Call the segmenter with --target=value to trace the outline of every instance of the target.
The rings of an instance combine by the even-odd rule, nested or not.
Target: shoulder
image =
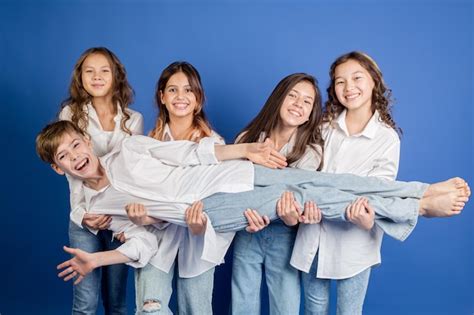
[[[143,115],[139,112],[135,110],[128,108],[126,108],[125,111],[129,114],[131,119],[143,119]]]
[[[58,115],[59,120],[68,120],[70,121],[72,117],[72,110],[70,105],[65,105],[60,111]]]
[[[378,123],[378,127],[379,127],[377,130],[376,137],[389,143],[394,144],[398,144],[400,143],[400,139],[398,134],[394,129],[383,122],[379,121]]]

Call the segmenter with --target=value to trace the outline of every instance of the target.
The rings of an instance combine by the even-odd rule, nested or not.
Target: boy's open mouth
[[[90,159],[86,158],[82,161],[77,165],[76,164],[75,170],[80,171],[89,164],[89,160]]]

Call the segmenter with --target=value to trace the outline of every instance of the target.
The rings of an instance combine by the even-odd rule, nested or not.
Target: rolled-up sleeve
[[[146,228],[142,226],[136,226],[125,218],[121,219],[114,217],[111,224],[110,228],[114,233],[114,235],[124,232],[127,240],[116,250],[125,255],[132,261],[126,264],[136,268],[141,268],[145,266],[156,253],[158,249],[158,243],[157,236]]]

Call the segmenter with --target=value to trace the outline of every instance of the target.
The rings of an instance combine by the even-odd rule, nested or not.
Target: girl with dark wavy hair
[[[325,105],[324,124],[322,131],[325,145],[324,171],[334,173],[350,173],[362,176],[375,176],[394,181],[398,171],[401,129],[396,125],[391,112],[391,92],[386,85],[381,72],[374,60],[365,53],[354,51],[341,56],[334,61],[330,68],[330,84],[327,90],[328,100]],[[337,222],[323,221],[317,225],[300,227],[295,245],[295,249],[292,259],[292,265],[305,272],[302,275],[305,294],[305,314],[328,314],[331,278],[337,280],[337,314],[361,314],[368,284],[371,268],[381,263],[380,250],[383,234],[382,230],[373,224],[374,210],[363,197],[352,204],[348,210],[352,215],[347,217],[354,223],[365,222],[370,224],[356,226],[348,222]]]
[[[94,151],[98,156],[102,156],[109,152],[126,137],[132,134],[143,134],[143,119],[141,114],[128,108],[133,100],[133,91],[128,82],[125,68],[115,54],[105,47],[94,47],[84,51],[75,64],[69,89],[69,96],[62,104],[58,119],[71,121],[91,137]],[[126,301],[126,287],[128,267],[123,264],[100,268],[93,272],[92,276],[74,287],[73,296],[73,314],[96,314],[99,295],[101,291],[105,314],[127,314]],[[80,248],[89,252],[112,250],[120,246],[120,242],[113,239],[112,232],[107,229],[111,220],[109,216],[88,214],[86,208],[80,182],[68,176],[71,196],[71,208],[69,230],[69,237],[71,246]]]

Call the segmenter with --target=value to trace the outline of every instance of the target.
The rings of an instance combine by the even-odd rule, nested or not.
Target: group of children
[[[461,212],[470,194],[469,185],[459,177],[433,185],[395,182],[399,162],[400,131],[392,118],[390,92],[376,63],[363,52],[351,52],[336,59],[331,66],[328,100],[323,108],[320,90],[315,77],[304,73],[291,74],[279,82],[258,114],[239,134],[234,145],[225,145],[223,140],[212,128],[203,110],[205,96],[198,71],[188,62],[174,62],[164,69],[157,83],[155,97],[159,115],[149,137],[133,136],[143,134],[143,117],[128,107],[133,102],[133,91],[128,83],[124,67],[113,53],[105,48],[91,48],[84,52],[75,65],[68,99],[63,103],[58,122],[48,125],[37,137],[37,152],[58,174],[67,174],[71,195],[70,247],[64,247],[74,257],[58,266],[65,280],[75,279],[73,313],[92,314],[96,312],[100,289],[106,314],[126,314],[125,295],[127,263],[135,267],[136,314],[158,313],[171,314],[169,303],[172,292],[172,282],[176,268],[178,314],[212,314],[212,296],[215,266],[221,264],[228,248],[234,239],[234,252],[232,272],[232,314],[260,314],[260,290],[263,273],[267,284],[271,314],[298,314],[300,309],[300,288],[304,287],[304,314],[328,314],[330,279],[337,279],[337,314],[361,314],[372,266],[380,264],[380,249],[383,232],[403,241],[413,229],[419,216],[452,216]]]

